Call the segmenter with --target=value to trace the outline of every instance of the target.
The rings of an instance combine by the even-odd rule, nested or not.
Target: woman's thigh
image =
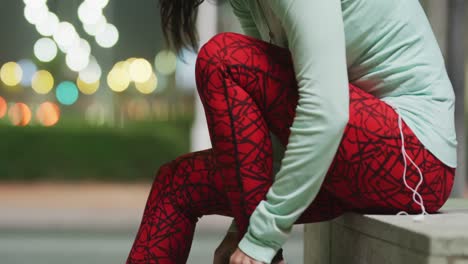
[[[428,212],[435,212],[444,204],[448,197],[452,188],[455,169],[448,167],[440,161],[428,150],[421,143],[404,121],[402,121],[402,128],[406,152],[419,168],[422,175],[422,180],[417,168],[407,159],[406,175],[404,180],[405,166],[400,130],[398,124],[398,115],[393,108],[381,100],[350,84],[350,105],[349,120],[340,145],[326,177],[322,187],[329,191],[333,196],[338,198],[348,209],[356,211],[382,213],[395,213],[402,210],[415,213],[421,211],[421,206],[413,201],[413,191],[406,187],[404,181],[412,188],[416,188],[421,180],[418,190],[422,197],[424,206]]]
[[[393,213],[402,210],[419,213],[420,207],[413,202],[411,190],[407,189],[403,181],[404,163],[401,146],[400,132],[398,126],[398,116],[394,110],[383,101],[355,86],[350,84],[350,102],[349,121],[341,141],[340,146],[326,176],[324,183],[317,197],[299,220],[313,219],[333,217],[345,210],[356,210]],[[243,88],[252,98],[260,109],[269,129],[278,137],[282,144],[286,146],[295,114],[298,98],[297,84],[289,51],[260,40],[234,33],[219,34],[210,44],[215,52],[210,56],[223,58],[222,67],[229,78]],[[447,199],[453,184],[454,169],[446,166],[430,153],[419,141],[403,120],[403,131],[405,139],[406,151],[422,171],[423,179],[419,191],[429,212],[437,210]],[[415,187],[420,180],[418,170],[408,162],[406,178],[409,185]],[[323,214],[310,213],[321,209]],[[206,63],[213,63],[213,59]]]

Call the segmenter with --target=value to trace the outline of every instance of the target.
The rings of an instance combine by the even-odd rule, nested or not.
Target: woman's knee
[[[224,62],[226,55],[227,55],[225,51],[223,55],[222,49],[226,47],[223,43],[227,33],[220,33],[213,37],[201,47],[198,53],[195,65],[195,71],[197,86],[200,93],[201,91],[200,89],[205,87],[207,85],[202,85],[205,79],[210,78],[212,73],[220,68],[220,67]]]
[[[233,43],[237,43],[240,41],[244,42],[247,41],[251,41],[255,40],[251,37],[237,33],[231,32],[222,32],[224,33],[219,33],[210,38],[200,49],[198,55],[198,59],[208,59],[213,58],[213,56],[227,55],[226,52],[228,46]],[[220,54],[221,51],[225,54]]]
[[[220,33],[214,36],[200,48],[197,57],[195,68],[197,86],[199,93],[201,88],[207,88],[203,84],[207,79],[213,77],[213,73],[217,71],[226,72],[226,68],[232,63],[233,55],[230,46],[236,43],[248,41],[254,41],[254,39],[250,37],[236,33],[228,32],[224,33]]]
[[[174,175],[174,161],[169,161],[160,166],[156,173],[154,177],[154,183],[152,184],[157,184],[161,186],[165,186],[169,183],[170,183],[172,178]]]
[[[167,162],[160,166],[156,176],[160,181],[164,181],[168,183],[174,183],[176,177],[181,177],[180,172],[178,172],[179,168],[185,161],[186,163],[188,158],[189,160],[190,158],[191,153],[187,153]]]

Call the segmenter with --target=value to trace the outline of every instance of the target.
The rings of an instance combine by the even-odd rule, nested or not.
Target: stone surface
[[[323,223],[312,224],[306,225],[304,234],[304,238],[306,237],[309,239],[304,239],[304,256],[309,255],[314,255],[315,257],[311,258],[307,263],[311,264],[315,264],[330,263],[330,248],[328,243],[325,243],[330,239],[331,223],[329,222],[321,222]],[[320,254],[316,254],[316,252],[320,252]]]
[[[381,215],[362,215],[350,213],[329,222],[305,225],[305,263],[315,263],[332,264],[347,263],[351,264],[356,263],[363,264],[368,263],[399,264],[412,263],[416,264],[441,263],[447,264],[462,263],[468,261],[468,200],[454,199],[447,202],[442,209],[440,214],[428,215],[423,222],[414,222],[411,216]]]
[[[331,245],[331,261],[328,263],[348,263],[371,264],[394,264],[415,263],[448,264],[445,258],[439,257],[431,257],[416,251],[413,251],[402,248],[397,244],[393,244],[383,240],[378,237],[373,237],[348,228],[340,225],[334,225],[332,231],[332,236],[331,238],[333,242]]]

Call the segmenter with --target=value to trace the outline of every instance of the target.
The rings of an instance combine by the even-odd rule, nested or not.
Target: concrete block
[[[338,264],[344,263],[349,264],[370,264],[374,263],[383,264],[467,264],[468,256],[468,200],[454,199],[447,202],[442,209],[440,214],[427,215],[424,222],[414,222],[411,216],[381,215],[364,215],[349,213],[328,222],[305,225],[304,250],[305,263]]]
[[[331,245],[331,261],[328,263],[348,263],[371,264],[411,264],[416,263],[439,264],[449,264],[446,259],[442,257],[432,256],[400,247],[401,245],[389,243],[379,237],[374,237],[349,228],[341,225],[333,225],[331,238],[333,242]]]
[[[322,223],[312,224],[305,225],[304,240],[304,259],[307,259],[307,263],[311,264],[315,264],[330,263],[330,250],[331,222],[323,222]]]

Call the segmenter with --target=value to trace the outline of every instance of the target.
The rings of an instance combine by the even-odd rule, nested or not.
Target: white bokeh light
[[[56,57],[57,53],[57,47],[55,43],[52,39],[48,38],[42,38],[37,41],[36,42],[34,46],[34,54],[40,61],[45,62],[49,62],[53,60]]]
[[[107,18],[106,20],[105,16],[101,16],[101,17],[96,23],[92,24],[83,24],[84,29],[86,33],[92,36],[94,36],[105,30],[107,25]]]
[[[59,44],[57,45],[60,50],[64,53],[66,54],[75,47],[79,46],[80,42],[80,38],[77,36],[78,37],[74,39],[73,43],[69,44],[68,46],[64,46]]]
[[[58,17],[53,13],[49,12],[47,15],[46,19],[44,19],[40,22],[36,24],[36,30],[43,36],[52,36],[58,27],[59,21]]]
[[[94,5],[89,1],[85,1],[79,6],[78,11],[78,16],[81,22],[85,24],[94,24],[98,22],[98,21],[102,16],[102,8],[100,8],[94,4]]]
[[[73,71],[78,72],[84,69],[88,66],[90,60],[89,59],[89,54],[88,54],[82,49],[75,49],[77,50],[73,50],[73,52],[68,52],[66,56],[66,63],[69,68]]]
[[[36,7],[46,5],[47,0],[23,0],[24,4],[28,6]]]
[[[118,41],[119,37],[119,33],[117,29],[114,25],[110,24],[107,24],[105,29],[101,32],[96,35],[96,41],[101,47],[106,48],[110,48],[114,46]]]
[[[32,24],[34,25],[40,23],[47,18],[49,11],[47,5],[43,4],[44,5],[26,5],[24,9],[24,15],[27,21]]]
[[[79,37],[73,25],[67,22],[60,22],[53,36],[54,40],[57,42],[58,46],[62,49],[66,49],[73,45],[75,42],[79,40]]]
[[[94,83],[100,80],[102,73],[102,71],[100,65],[99,65],[94,57],[90,57],[89,63],[87,67],[86,68],[79,72],[79,78],[83,81],[87,83]]]
[[[91,52],[91,47],[88,41],[84,39],[80,38],[79,40],[74,43],[67,49],[67,53],[71,52],[73,53],[77,53],[85,54],[89,56]]]
[[[107,6],[107,5],[109,2],[109,0],[87,0],[87,2],[88,2],[92,5],[102,9]]]
[[[88,66],[90,59],[91,48],[89,42],[84,39],[79,39],[69,47],[65,49],[66,57],[66,63],[69,68],[74,71],[78,72],[84,69]]]

